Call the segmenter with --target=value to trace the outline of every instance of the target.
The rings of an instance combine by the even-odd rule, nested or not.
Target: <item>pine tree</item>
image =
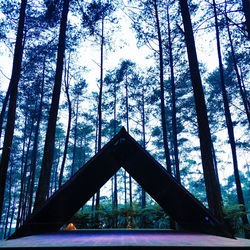
[[[202,161],[203,170],[208,202],[209,207],[212,212],[219,220],[223,221],[222,204],[220,197],[219,189],[219,185],[217,182],[213,163],[212,148],[212,143],[208,121],[207,112],[205,101],[199,69],[192,27],[189,11],[188,5],[186,0],[180,0],[179,3],[180,3],[181,11],[184,27],[184,31],[189,63],[190,71],[195,101],[196,110],[197,114],[197,119],[199,131],[200,142],[200,146]]]
[[[64,0],[62,14],[61,19],[59,39],[57,57],[57,63],[55,79],[55,83],[53,91],[53,94],[48,123],[45,143],[44,148],[44,152],[41,170],[38,187],[37,189],[35,202],[34,206],[34,210],[38,209],[43,203],[46,199],[48,195],[51,170],[53,160],[53,156],[55,135],[56,122],[57,118],[58,108],[60,95],[62,78],[63,64],[64,55],[67,20],[69,5],[70,0]]]
[[[20,78],[22,58],[23,52],[23,35],[24,31],[25,11],[27,3],[27,0],[22,0],[21,4],[19,20],[18,29],[16,38],[16,42],[14,55],[12,73],[10,84],[9,83],[10,89],[10,96],[7,120],[3,148],[0,165],[0,222],[1,220],[1,216],[3,207],[6,178],[9,161],[10,156],[15,124],[16,104],[17,100],[18,88],[18,83]]]

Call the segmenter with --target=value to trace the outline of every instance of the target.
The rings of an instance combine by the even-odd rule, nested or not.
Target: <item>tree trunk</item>
[[[27,137],[26,133],[27,129],[28,111],[26,109],[25,115],[25,119],[23,133],[23,141],[22,150],[21,167],[21,179],[20,177],[21,186],[19,196],[18,208],[17,217],[16,228],[18,228],[20,224],[21,218],[20,220],[21,216],[22,200],[23,195],[24,181],[24,166],[25,150]]]
[[[142,134],[143,148],[146,149],[146,140],[145,136],[146,132],[145,125],[145,95],[144,97],[145,91],[144,92],[144,87],[143,85],[142,94]],[[142,187],[141,189],[141,197],[142,195],[141,202],[141,207],[144,208],[146,207],[146,193],[144,189]],[[142,221],[144,222],[144,218]]]
[[[76,109],[75,125],[74,130],[74,139],[73,152],[72,167],[71,172],[71,176],[73,176],[75,172],[75,164],[76,156],[77,138],[78,122],[78,117],[79,101],[79,96],[77,96]]]
[[[226,24],[228,36],[230,44],[231,51],[233,60],[233,64],[237,79],[237,81],[241,96],[246,113],[249,125],[250,127],[250,111],[247,102],[247,100],[244,89],[243,88],[241,83],[241,79],[239,71],[237,66],[237,62],[235,54],[234,49],[232,38],[231,36],[229,24],[226,9],[226,0],[225,3],[225,12]]]
[[[70,133],[71,127],[72,110],[71,99],[70,101],[69,90],[69,72],[70,58],[70,54],[69,56],[68,63],[68,67],[66,72],[66,64],[65,67],[65,90],[67,98],[68,104],[68,115],[69,115],[68,119],[67,132],[65,142],[65,144],[63,158],[60,170],[59,181],[59,188],[61,187],[62,183],[63,174],[65,166],[66,159],[68,146]],[[67,77],[66,75],[67,73]]]
[[[169,4],[167,7],[167,12],[168,32],[169,52],[170,74],[171,72],[171,82],[172,106],[172,123],[173,137],[174,151],[174,155],[175,169],[176,175],[175,175],[178,182],[181,183],[179,167],[178,147],[177,134],[176,115],[176,99],[175,80],[174,73],[173,54],[172,48],[171,31],[170,25],[169,10]]]
[[[248,37],[250,40],[250,0],[242,0],[243,10],[246,20],[247,31],[248,33]]]
[[[1,112],[0,117],[0,141],[1,139],[2,133],[2,129],[3,125],[4,117],[6,110],[7,104],[9,99],[10,91],[10,85],[9,85],[4,99]]]
[[[239,173],[238,168],[238,164],[236,151],[236,147],[234,133],[232,120],[229,105],[225,83],[224,74],[220,44],[219,30],[218,25],[217,13],[215,0],[213,0],[213,4],[215,19],[216,36],[217,44],[217,48],[219,64],[220,77],[221,87],[223,99],[224,109],[226,122],[228,133],[231,148],[233,161],[234,171],[238,200],[239,204],[243,204],[245,207],[245,204],[242,190],[241,186]],[[241,217],[243,218],[242,219],[244,224],[248,224],[248,219],[246,214]]]
[[[114,199],[113,208],[117,209],[118,207],[118,201],[117,180],[117,173],[115,173],[114,178]],[[116,129],[117,131],[116,124],[116,118],[117,120],[116,113],[116,106],[117,102],[116,89],[116,83],[114,83],[114,136],[115,136],[117,132]],[[117,229],[117,216],[115,216],[114,220],[114,224]]]
[[[126,120],[127,132],[129,133],[129,105],[128,90],[128,86],[127,71],[126,74],[125,81],[125,85],[126,101]],[[133,194],[132,185],[132,178],[130,174],[129,175],[129,195],[130,207],[132,207],[133,197],[132,199]],[[126,173],[125,174],[126,176]]]
[[[34,120],[32,117],[30,124],[31,122],[30,134],[29,132],[28,138],[28,142],[26,147],[26,151],[25,153],[25,149],[26,131],[24,134],[24,142],[23,151],[23,155],[25,155],[24,165],[23,170],[21,176],[21,188],[19,201],[19,205],[17,221],[17,228],[23,222],[25,211],[25,201],[24,203],[25,197],[26,184],[26,180],[28,165],[28,157],[30,149],[31,139],[32,134],[34,125]],[[26,124],[25,125],[26,127]]]
[[[28,215],[31,214],[33,202],[33,194],[34,190],[35,176],[37,160],[38,142],[39,133],[40,125],[42,117],[42,112],[43,102],[44,92],[45,74],[46,56],[44,56],[43,66],[42,75],[41,87],[40,100],[38,113],[37,117],[37,121],[35,131],[34,140],[33,145],[31,162],[30,167],[29,187],[29,200],[28,211]]]
[[[1,223],[1,218],[3,206],[6,178],[12,143],[14,131],[15,121],[16,107],[18,88],[18,84],[20,77],[21,69],[21,65],[23,52],[23,48],[22,44],[24,27],[25,16],[25,12],[27,0],[22,0],[21,5],[17,34],[15,48],[13,63],[11,80],[10,81],[10,96],[6,128],[5,132],[3,148],[0,165],[0,221]]]
[[[100,151],[101,147],[102,128],[102,98],[103,80],[103,60],[104,42],[104,17],[102,18],[101,29],[101,33],[102,31],[101,38],[101,54],[100,73],[100,85],[99,94],[98,111],[98,151]],[[98,210],[100,203],[100,190],[99,190],[96,195],[96,207]]]
[[[11,205],[12,187],[12,179],[13,169],[13,165],[11,164],[9,176],[9,185],[8,200],[8,206],[6,216],[5,226],[4,233],[4,239],[6,239],[7,232],[8,226],[9,216]]]
[[[214,146],[212,141],[212,149],[213,159],[215,171],[217,181],[219,185],[219,189],[220,197],[221,201],[223,201],[221,193],[220,183],[218,170],[218,166],[216,158],[216,156]]]
[[[163,61],[163,57],[162,42],[160,26],[158,14],[157,2],[154,0],[154,4],[153,2],[155,13],[156,23],[157,29],[159,52],[159,56],[160,76],[160,89],[161,109],[161,118],[163,134],[163,139],[164,147],[166,162],[167,171],[171,174],[171,163],[169,150],[168,146],[167,131],[166,118],[165,111],[165,107],[164,88],[164,80]]]
[[[12,226],[14,218],[14,216],[16,208],[16,196],[14,195],[13,205],[12,206],[11,217],[9,229],[7,237],[9,237],[11,233]],[[15,187],[14,193],[16,193],[16,189]]]
[[[220,197],[219,189],[219,185],[216,178],[213,161],[212,150],[212,144],[210,131],[208,122],[207,111],[205,100],[199,69],[192,27],[187,0],[180,0],[179,3],[181,8],[181,12],[184,26],[184,32],[187,49],[189,64],[190,72],[194,95],[197,117],[198,127],[200,142],[201,155],[204,177],[206,189],[208,204],[211,211],[217,218],[223,222],[222,203]]]
[[[62,78],[63,64],[65,47],[65,43],[67,22],[67,18],[70,0],[64,0],[63,4],[63,8],[60,27],[59,41],[58,45],[57,60],[56,70],[55,81],[53,92],[52,101],[50,109],[49,118],[47,129],[44,149],[44,153],[42,163],[40,175],[39,182],[36,194],[36,198],[34,206],[34,210],[38,209],[42,205],[46,199],[48,194],[49,189],[49,185],[53,160],[53,156],[55,139],[55,135],[56,123],[58,111],[60,95]]]

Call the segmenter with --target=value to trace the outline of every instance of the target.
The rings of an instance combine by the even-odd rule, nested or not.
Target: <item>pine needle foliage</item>
[[[237,204],[235,205],[229,206],[225,206],[223,209],[224,217],[227,224],[232,234],[236,237],[245,237],[245,233],[243,232],[250,231],[250,226],[245,224],[244,223],[243,225],[242,216],[248,213],[244,212],[244,206],[241,204]]]
[[[98,210],[93,211],[86,209],[79,211],[71,218],[69,222],[73,223],[76,227],[78,229],[107,228],[134,228],[169,229],[169,217],[163,210],[160,206],[156,204],[147,206],[146,208],[141,208],[140,204],[134,203],[132,207],[128,206],[122,206],[117,209],[112,208],[112,204],[101,205]],[[115,223],[116,218],[117,218],[117,222]]]

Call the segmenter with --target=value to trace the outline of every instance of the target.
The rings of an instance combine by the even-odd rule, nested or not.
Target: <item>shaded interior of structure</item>
[[[104,185],[100,191],[101,194],[100,199],[101,206],[98,210],[95,209],[96,201],[96,194],[81,208],[76,212],[70,220],[66,222],[60,230],[67,230],[66,228],[72,223],[77,230],[84,229],[158,229],[172,229],[171,222],[174,222],[169,216],[149,194],[145,194],[145,207],[142,203],[142,194],[143,190],[137,182],[131,177],[132,191],[133,200],[130,205],[129,180],[129,176],[125,171],[123,167],[121,167],[116,174],[117,182],[119,184],[117,187],[118,191],[122,187],[124,191],[124,185],[128,186],[126,192],[117,192],[117,206],[115,206],[114,195],[114,176]],[[124,184],[125,172],[126,174],[126,181]]]
[[[12,239],[24,236],[58,231],[105,183],[122,167],[126,170],[163,209],[168,214],[176,221],[183,230],[194,232],[206,233],[228,237],[232,237],[221,223],[211,214],[209,210],[205,207],[190,193],[181,185],[145,150],[122,128],[120,132],[93,157],[68,181],[45,202],[43,206],[29,217],[28,217],[24,223],[9,239]]]

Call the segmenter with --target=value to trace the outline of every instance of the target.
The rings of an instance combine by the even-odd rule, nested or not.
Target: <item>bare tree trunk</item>
[[[162,40],[160,26],[158,13],[158,9],[156,0],[154,0],[153,4],[154,6],[156,22],[157,27],[157,31],[159,47],[159,56],[160,76],[160,89],[161,109],[161,118],[163,134],[163,141],[165,154],[167,171],[171,174],[171,163],[169,150],[168,146],[167,131],[166,118],[165,111],[165,107],[164,88],[164,78],[163,63],[163,59]]]
[[[171,80],[172,104],[172,126],[173,134],[174,154],[174,158],[175,166],[176,178],[179,183],[181,183],[179,166],[178,147],[177,134],[176,115],[176,99],[175,80],[174,73],[173,54],[172,48],[171,31],[170,25],[169,10],[169,5],[168,3],[167,9],[167,13],[168,31],[169,53],[170,70],[171,76]]]
[[[125,85],[126,101],[126,121],[127,131],[129,134],[129,106],[128,89],[128,84],[127,73],[126,71],[125,81]],[[133,199],[132,181],[132,178],[130,174],[129,175],[129,197],[130,207],[132,207]],[[126,176],[126,171],[125,174]]]
[[[222,208],[222,202],[220,198],[219,185],[216,178],[213,161],[212,150],[212,143],[208,120],[204,94],[200,75],[199,68],[196,51],[192,27],[187,0],[180,0],[179,3],[180,4],[185,33],[184,33],[186,42],[189,64],[190,72],[194,95],[197,117],[199,134],[200,142],[201,155],[204,177],[206,189],[208,204],[211,211],[219,220],[224,221],[223,217]]]
[[[45,76],[46,56],[44,56],[43,67],[42,74],[41,89],[39,107],[37,121],[35,131],[34,140],[33,145],[31,162],[30,167],[29,187],[29,200],[28,211],[28,215],[31,214],[33,202],[33,194],[34,190],[35,176],[37,161],[38,141],[40,125],[42,117],[42,110],[43,104],[44,90]]]
[[[18,214],[19,218],[17,220],[17,226],[18,226],[23,222],[25,213],[25,196],[27,185],[26,181],[28,165],[28,157],[30,150],[31,138],[33,131],[34,123],[34,119],[32,118],[30,123],[31,123],[30,133],[29,133],[28,137],[28,141],[26,150],[25,156],[23,172],[21,179],[21,188],[19,204],[19,212]]]
[[[250,40],[250,0],[242,0],[243,7],[243,11],[246,19],[246,24],[248,33],[248,37]]]
[[[15,211],[16,207],[16,197],[14,194],[13,205],[12,206],[11,217],[9,229],[7,237],[9,237],[11,233],[12,226],[14,218]],[[15,187],[14,193],[16,193],[16,189]]]
[[[67,98],[68,106],[68,115],[69,115],[68,119],[67,132],[65,142],[65,144],[63,158],[60,170],[59,181],[59,188],[61,187],[62,183],[63,174],[65,166],[66,159],[68,146],[70,133],[71,125],[72,111],[72,107],[70,98],[69,93],[69,72],[70,58],[70,54],[69,56],[68,63],[68,67],[66,71],[66,63],[65,66],[65,90]]]
[[[23,195],[24,181],[24,166],[25,150],[27,137],[26,133],[27,129],[28,112],[26,109],[25,115],[25,119],[23,133],[23,141],[22,150],[21,167],[21,185],[19,197],[18,210],[17,214],[17,218],[16,227],[18,228],[21,222],[21,217],[22,199]]]
[[[34,207],[34,210],[38,209],[44,202],[48,196],[51,171],[53,160],[54,147],[55,139],[55,132],[59,103],[61,88],[62,77],[63,65],[65,46],[66,33],[67,21],[67,17],[69,8],[69,4],[70,0],[64,0],[63,4],[63,8],[60,27],[59,41],[58,45],[57,60],[56,70],[55,81],[53,92],[52,101],[49,115],[49,119],[47,129],[44,149],[44,153],[42,163],[40,175],[36,196]]]
[[[142,134],[143,148],[146,149],[146,139],[145,135],[146,133],[145,129],[146,131],[145,124],[145,98],[144,93],[145,95],[144,87],[143,85],[142,94]],[[142,195],[141,202],[141,207],[144,208],[146,207],[146,193],[144,189],[142,187],[141,189],[141,197]],[[144,222],[144,218],[142,221]]]
[[[75,120],[74,135],[74,139],[73,152],[72,167],[71,172],[71,176],[73,176],[75,172],[75,161],[76,155],[77,139],[78,121],[78,117],[79,101],[79,96],[77,96],[76,109],[75,116],[76,114]]]
[[[225,115],[229,139],[232,153],[233,162],[236,185],[238,200],[239,204],[243,204],[245,207],[245,204],[239,175],[236,148],[234,133],[232,120],[230,112],[229,105],[225,83],[224,74],[220,44],[219,30],[218,25],[217,13],[215,0],[213,0],[214,13],[215,17],[216,38],[217,42],[217,48],[219,64],[220,77],[221,85],[223,100]],[[243,218],[242,219],[244,224],[248,224],[248,219],[246,214],[241,217]],[[244,207],[244,211],[245,213],[245,209]]]
[[[239,71],[237,66],[237,62],[234,49],[233,43],[230,31],[226,9],[226,4],[227,2],[225,0],[225,12],[226,24],[228,36],[230,44],[231,51],[233,60],[234,69],[236,74],[238,86],[240,91],[241,96],[246,113],[249,125],[250,127],[250,111],[247,103],[247,99],[243,88],[241,83],[241,79]],[[250,6],[249,7],[250,9]]]
[[[11,149],[14,131],[15,122],[16,106],[18,90],[18,84],[20,77],[21,70],[21,66],[23,51],[23,46],[22,46],[24,26],[25,16],[25,12],[27,0],[22,0],[21,5],[16,41],[13,63],[12,72],[10,83],[10,96],[6,127],[4,139],[3,150],[1,158],[0,167],[0,221],[1,223],[1,218],[3,206],[4,198],[5,187],[7,172]]]
[[[117,181],[117,173],[115,173],[114,178],[114,193],[113,208],[116,209],[118,208],[118,198]],[[116,93],[117,95],[116,87],[116,83],[114,83],[114,136],[115,136],[117,132],[116,121],[117,120],[116,113],[117,98]],[[114,216],[114,225],[116,229],[117,227],[117,220],[118,220],[117,216]]]
[[[10,91],[10,85],[9,85],[4,99],[1,112],[0,115],[0,141],[1,139],[2,133],[2,129],[3,125],[4,117],[6,110],[7,104],[9,99]]]
[[[11,163],[9,178],[9,185],[8,200],[8,206],[6,216],[5,226],[4,233],[4,239],[6,239],[7,231],[9,223],[8,224],[9,219],[9,215],[11,206],[12,190],[12,178],[13,170],[13,166]]]
[[[101,55],[100,74],[100,85],[99,94],[98,113],[98,152],[101,148],[101,144],[102,130],[102,98],[103,80],[103,61],[104,43],[104,17],[102,17],[101,38]],[[100,203],[100,190],[99,190],[96,195],[96,207],[98,210]]]

